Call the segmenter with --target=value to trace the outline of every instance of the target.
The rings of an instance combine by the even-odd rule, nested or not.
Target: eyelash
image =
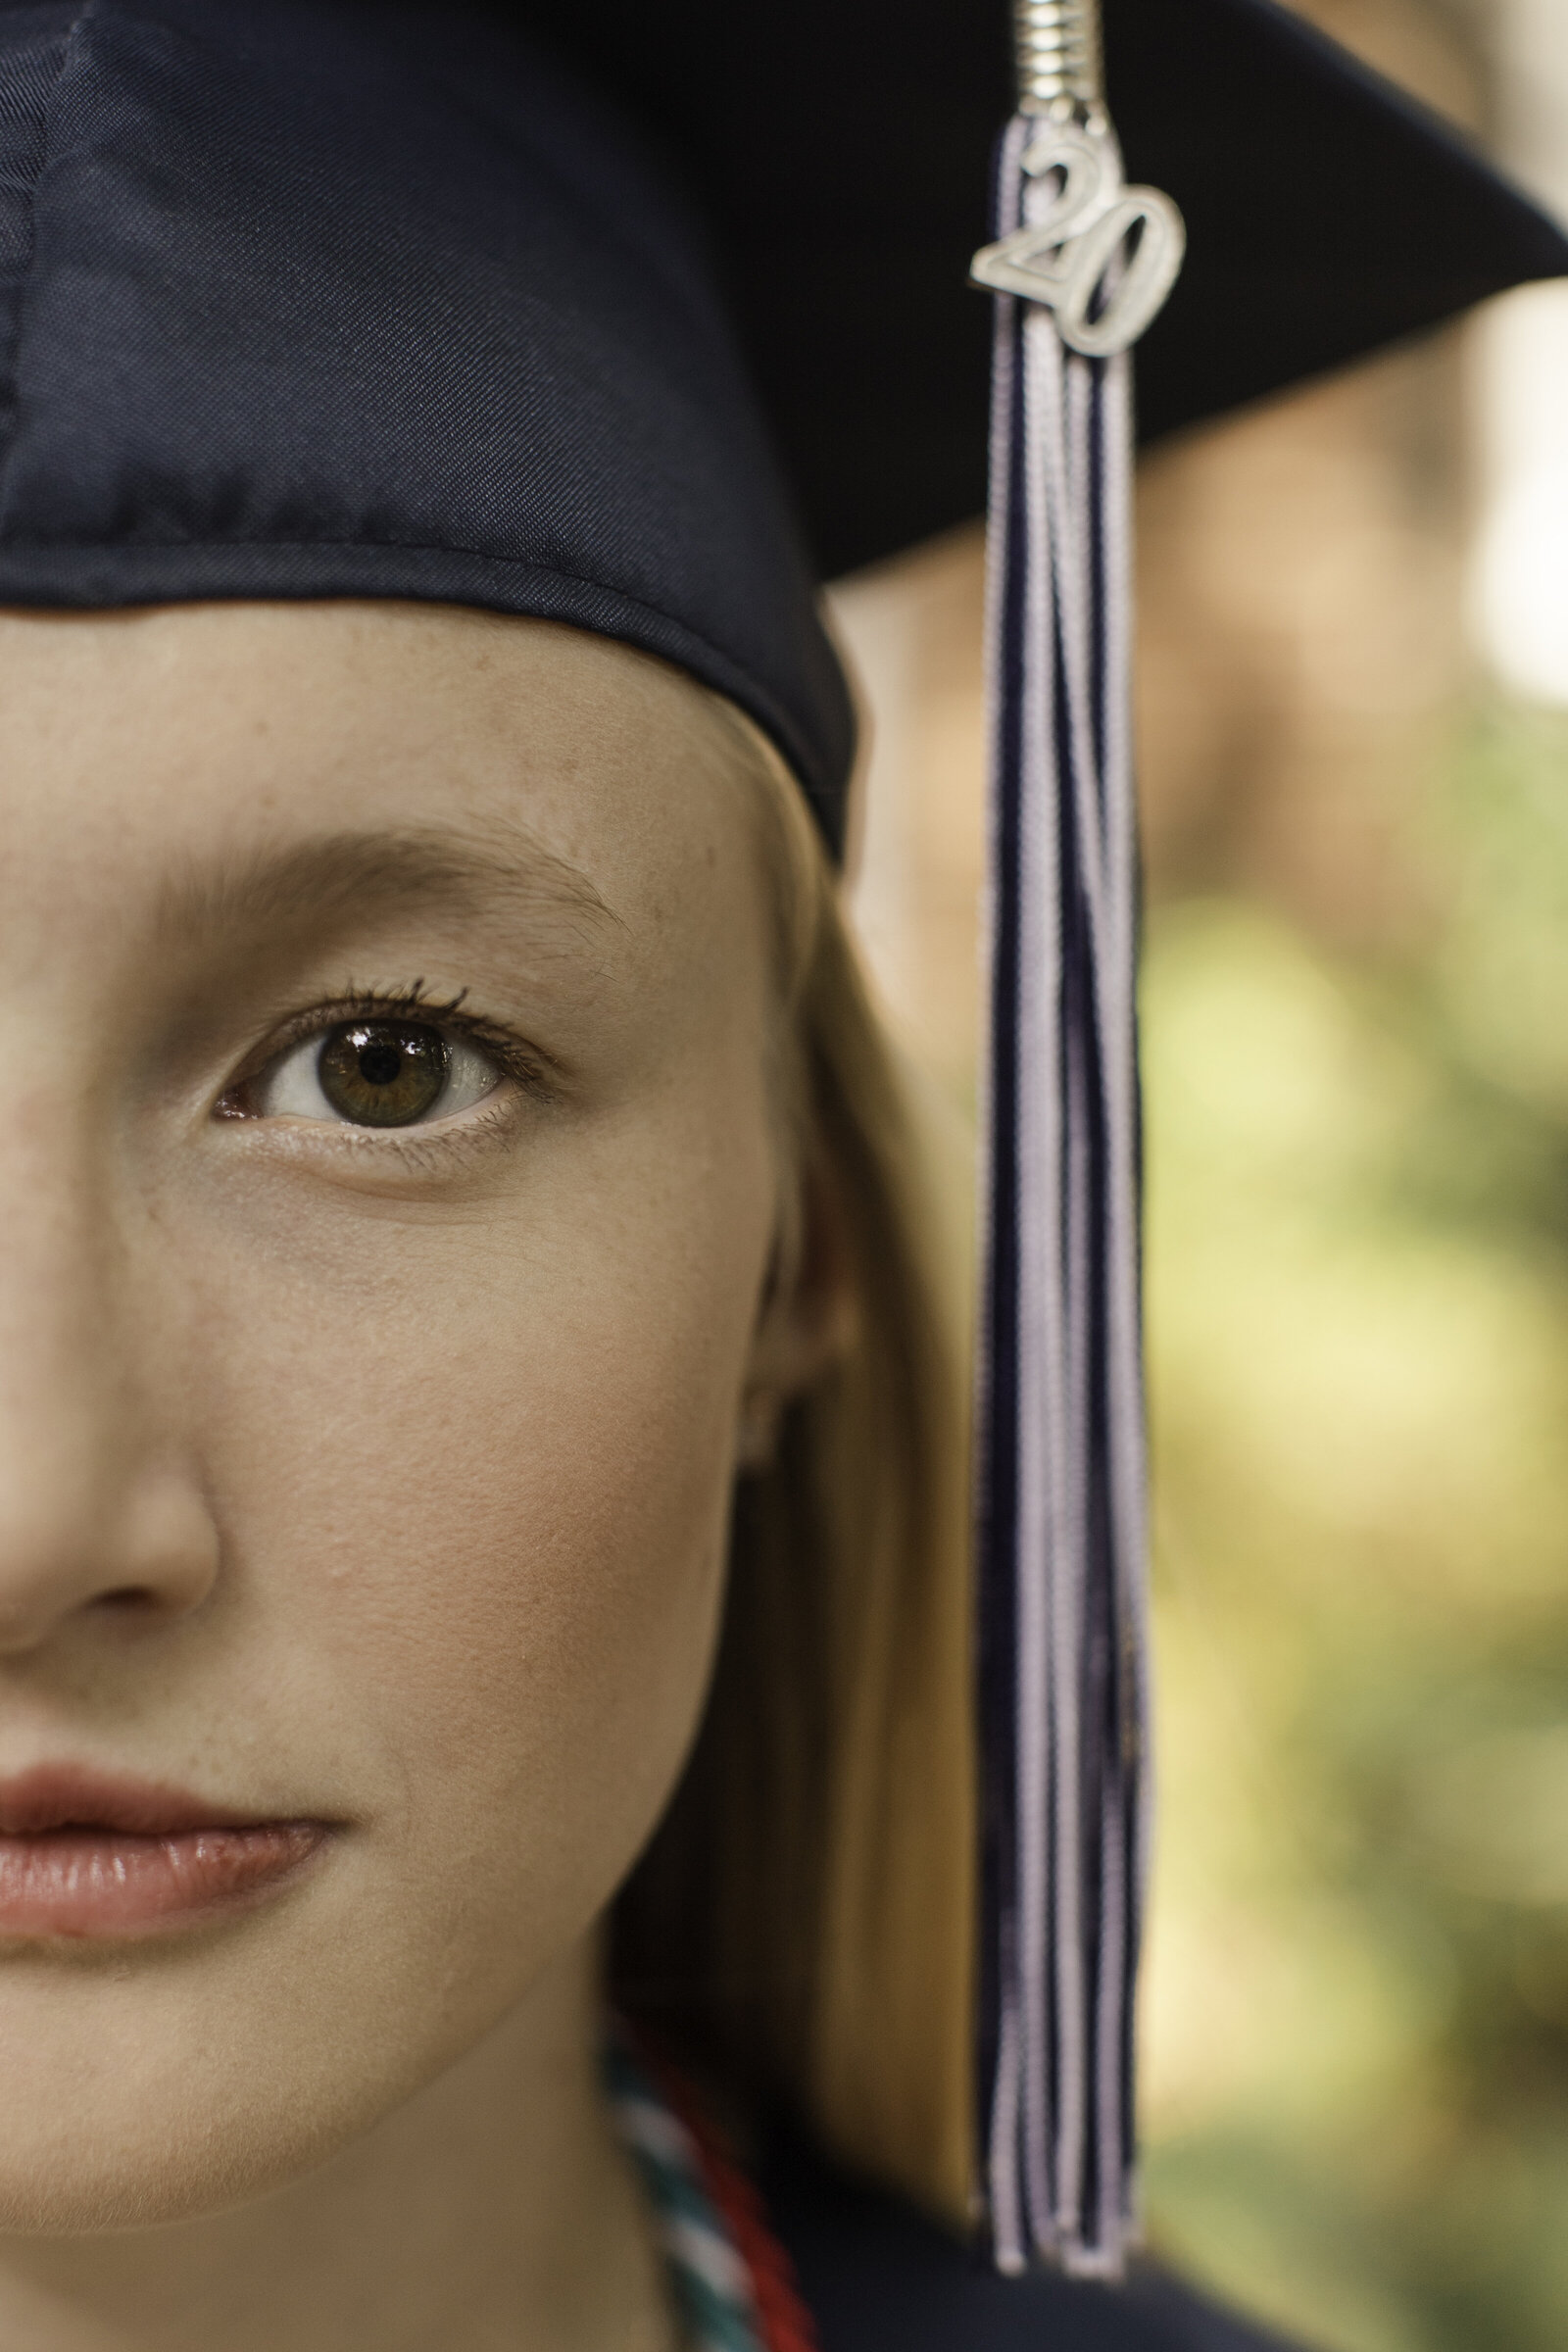
[[[430,996],[421,977],[403,988],[384,990],[349,987],[340,998],[287,1020],[248,1061],[215,1104],[215,1116],[231,1119],[253,1119],[260,1116],[244,1107],[244,1095],[272,1065],[295,1047],[355,1021],[380,1019],[419,1020],[442,1032],[456,1032],[490,1057],[500,1072],[522,1092],[541,1101],[553,1100],[556,1092],[549,1057],[527,1046],[510,1030],[463,1009],[468,991],[464,988],[448,1001]],[[379,1149],[399,1138],[411,1140],[419,1130],[388,1130],[374,1138]],[[364,1141],[364,1130],[347,1131]]]

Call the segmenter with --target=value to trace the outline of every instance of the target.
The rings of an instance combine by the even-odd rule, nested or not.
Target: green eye
[[[441,1100],[449,1081],[451,1054],[439,1033],[419,1024],[368,1020],[329,1033],[318,1049],[317,1077],[322,1097],[341,1117],[356,1124],[386,1128],[410,1124],[427,1116]]]
[[[284,1053],[246,1091],[252,1116],[293,1118],[373,1129],[405,1128],[468,1110],[494,1091],[501,1075],[490,1056],[466,1038],[450,1036],[429,1022],[391,1016],[356,1018],[311,1036]]]

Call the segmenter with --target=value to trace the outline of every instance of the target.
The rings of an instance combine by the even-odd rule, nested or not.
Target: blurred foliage
[[[1150,1312],[1163,1830],[1149,1979],[1149,2198],[1154,2242],[1259,2313],[1334,2352],[1552,2352],[1568,2343],[1568,719],[1489,710],[1468,720],[1409,852],[1434,914],[1398,957],[1330,948],[1250,901],[1203,899],[1166,906],[1151,919],[1145,1004],[1150,1133]]]

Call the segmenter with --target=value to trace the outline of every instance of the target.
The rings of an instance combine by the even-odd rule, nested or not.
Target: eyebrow
[[[419,827],[332,833],[166,877],[160,893],[156,927],[165,941],[188,941],[322,922],[347,913],[373,914],[420,904],[462,912],[498,905],[514,919],[566,916],[588,933],[624,926],[587,874],[573,862],[545,847],[521,826],[507,825],[481,831]]]

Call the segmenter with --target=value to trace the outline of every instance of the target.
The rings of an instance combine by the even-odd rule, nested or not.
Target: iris
[[[355,1022],[329,1032],[319,1047],[317,1079],[326,1102],[345,1119],[359,1125],[387,1128],[411,1124],[428,1115],[447,1089],[451,1065],[450,1050],[438,1031],[422,1024],[379,1020]]]

